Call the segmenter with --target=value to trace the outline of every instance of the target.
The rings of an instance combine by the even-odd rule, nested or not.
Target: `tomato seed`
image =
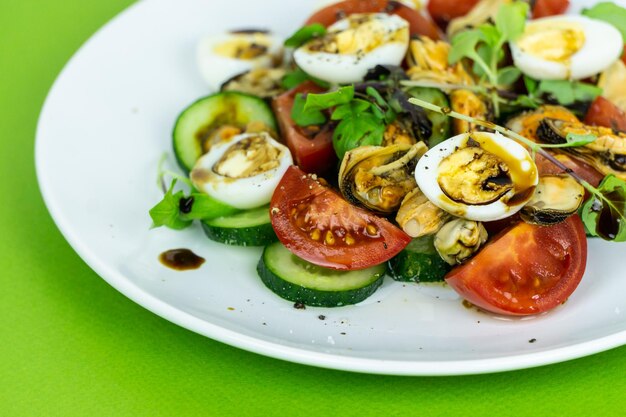
[[[331,231],[327,231],[325,237],[325,243],[329,245],[334,245],[335,243],[335,238],[332,232]]]
[[[366,229],[368,235],[372,236],[376,236],[378,232],[378,229],[372,224],[367,224]]]
[[[310,234],[311,239],[318,241],[319,240],[321,236],[321,232],[320,230],[316,228]]]

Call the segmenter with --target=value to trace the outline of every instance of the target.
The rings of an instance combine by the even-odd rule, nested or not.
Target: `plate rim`
[[[88,46],[114,23],[133,10],[148,2],[144,0],[129,5],[93,32],[72,55],[58,74],[48,91],[37,120],[34,151],[35,171],[40,192],[47,210],[64,238],[84,262],[102,279],[127,298],[160,317],[181,327],[206,337],[256,354],[300,364],[338,370],[381,375],[416,376],[449,376],[493,373],[532,368],[571,360],[609,350],[626,344],[626,330],[616,332],[606,336],[561,347],[518,355],[484,359],[423,361],[374,359],[313,351],[264,340],[224,328],[194,316],[173,306],[141,289],[121,273],[109,266],[85,245],[81,241],[76,231],[72,230],[71,223],[64,215],[60,204],[51,191],[43,171],[45,162],[41,149],[44,116],[51,100],[68,69]]]

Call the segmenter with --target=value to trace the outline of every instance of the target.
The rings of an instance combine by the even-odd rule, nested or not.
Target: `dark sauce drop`
[[[619,212],[617,212],[607,204],[603,204],[599,214],[596,229],[597,234],[605,239],[610,240],[615,239],[620,229],[621,218],[619,214],[624,212],[626,201],[626,197],[623,192],[616,189],[611,192],[606,194],[607,199],[611,200]]]
[[[527,201],[534,192],[536,187],[532,185],[532,187],[517,193],[511,197],[508,201],[504,202],[509,206],[514,206],[520,203],[520,202]]]
[[[159,261],[164,265],[169,268],[180,271],[198,269],[205,261],[205,259],[197,255],[188,249],[180,248],[182,249],[172,249],[164,252],[159,255]]]

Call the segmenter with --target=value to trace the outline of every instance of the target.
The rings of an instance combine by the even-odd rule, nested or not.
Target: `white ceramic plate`
[[[49,94],[39,121],[36,148],[37,172],[45,201],[59,228],[78,254],[101,276],[130,299],[170,321],[211,338],[257,353],[296,362],[338,369],[385,374],[440,375],[493,372],[541,365],[588,355],[626,343],[626,286],[624,246],[591,240],[588,269],[581,286],[565,305],[546,315],[524,319],[502,319],[465,308],[458,297],[446,288],[405,285],[388,280],[378,292],[360,305],[334,309],[309,308],[300,311],[265,288],[254,271],[261,252],[260,248],[235,248],[210,242],[197,227],[178,232],[163,229],[151,230],[148,209],[162,197],[155,181],[157,163],[164,151],[170,151],[170,133],[177,114],[189,103],[208,92],[197,72],[194,57],[195,44],[202,35],[241,27],[267,27],[286,35],[298,27],[312,8],[307,3],[286,7],[283,0],[176,1],[154,0],[139,2],[117,17],[91,38],[69,62]],[[207,259],[206,265],[196,271],[177,272],[164,268],[156,259],[161,251],[185,246]]]

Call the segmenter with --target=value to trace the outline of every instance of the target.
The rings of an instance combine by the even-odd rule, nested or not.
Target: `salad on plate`
[[[610,2],[599,3],[577,15],[566,15],[568,0],[505,1],[485,0],[460,2],[430,0],[425,8],[414,2],[379,0],[347,0],[322,6],[286,40],[265,29],[238,29],[199,40],[196,65],[213,92],[183,109],[173,129],[173,152],[182,172],[159,167],[159,180],[165,195],[149,212],[155,226],[182,230],[198,220],[210,240],[234,246],[264,246],[257,268],[259,278],[275,294],[298,305],[332,307],[360,303],[377,290],[386,276],[402,282],[445,282],[473,305],[492,313],[523,316],[545,312],[563,304],[577,287],[585,272],[588,237],[623,243],[626,239],[626,9]],[[174,255],[195,257],[183,250]]]

